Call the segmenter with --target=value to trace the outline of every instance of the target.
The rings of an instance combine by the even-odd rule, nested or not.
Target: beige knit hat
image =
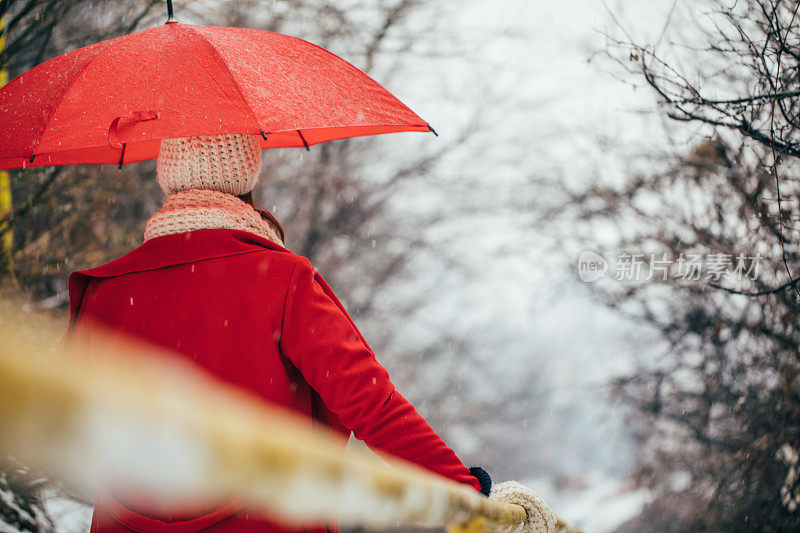
[[[256,136],[245,134],[225,134],[221,135],[187,137],[162,140],[157,161],[157,179],[162,189],[167,195],[190,189],[204,189],[218,191],[238,196],[251,191],[256,184],[261,165],[261,152],[259,142]]]

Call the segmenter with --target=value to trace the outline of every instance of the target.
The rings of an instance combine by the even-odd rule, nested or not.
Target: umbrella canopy
[[[371,78],[334,54],[301,39],[270,32],[247,29],[181,24],[170,21],[162,26],[97,43],[54,58],[22,74],[0,89],[0,169],[38,166],[101,163],[123,164],[157,157],[161,138],[237,133],[259,135],[262,148],[307,146],[335,139],[403,131],[430,131],[427,123]]]

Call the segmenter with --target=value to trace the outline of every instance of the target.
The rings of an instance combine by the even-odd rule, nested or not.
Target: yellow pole
[[[6,170],[0,170],[0,220],[2,220],[13,212],[13,206],[10,173]],[[3,232],[0,241],[1,256],[7,261],[7,265],[8,272],[13,274],[13,226],[9,225],[4,228],[0,228]],[[0,53],[4,49],[6,37],[5,32],[5,17],[0,18]],[[4,86],[7,82],[8,75],[4,64],[0,66],[0,87]]]

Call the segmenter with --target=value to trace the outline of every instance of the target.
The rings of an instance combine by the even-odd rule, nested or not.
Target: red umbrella
[[[20,75],[0,90],[0,169],[36,166],[100,163],[123,164],[157,157],[161,139],[197,135],[248,133],[260,136],[262,148],[301,147],[336,139],[401,131],[433,131],[428,124],[380,85],[358,69],[324,49],[297,38],[270,32],[236,28],[179,24],[171,19],[163,26],[100,42],[56,57]]]

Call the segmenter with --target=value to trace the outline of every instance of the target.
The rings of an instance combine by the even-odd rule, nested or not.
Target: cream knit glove
[[[556,523],[556,518],[552,511],[537,492],[515,481],[507,481],[502,483],[492,484],[490,498],[506,503],[519,505],[525,508],[528,518],[524,527],[525,533],[547,533],[555,531]]]

